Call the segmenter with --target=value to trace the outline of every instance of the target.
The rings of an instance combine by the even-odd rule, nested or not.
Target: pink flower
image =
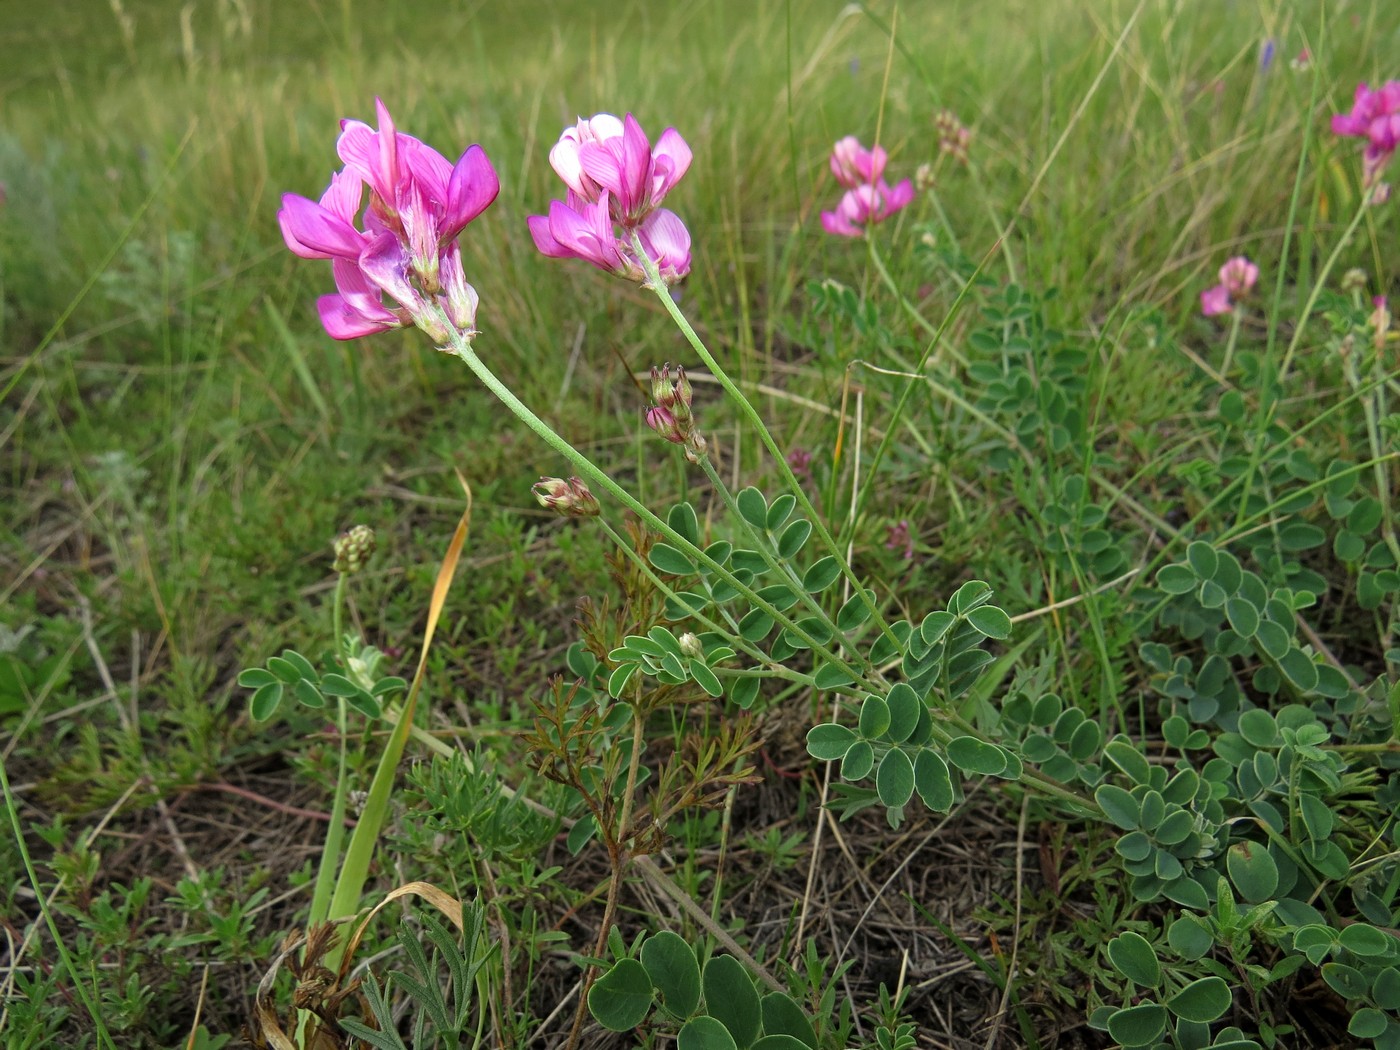
[[[881,179],[887,160],[886,150],[878,145],[867,151],[854,136],[846,136],[834,145],[830,161],[831,170],[840,184],[850,190],[862,185],[876,183]]]
[[[1203,315],[1209,317],[1231,312],[1234,308],[1236,301],[1247,297],[1255,286],[1259,273],[1258,267],[1243,256],[1229,258],[1220,269],[1218,275],[1220,283],[1201,293],[1201,306]]]
[[[349,339],[414,323],[440,341],[449,338],[441,316],[468,338],[475,333],[476,292],[465,282],[458,243],[462,230],[491,204],[499,192],[499,181],[482,147],[472,145],[454,165],[420,140],[399,132],[382,101],[376,100],[379,130],[354,120],[344,120],[336,149],[345,165],[317,203],[293,193],[284,195],[278,219],[287,247],[302,258],[331,259],[338,293],[322,297],[317,305],[325,328],[334,338]],[[360,214],[366,184],[370,190],[368,204]],[[385,294],[396,306],[385,306]]]
[[[1207,317],[1214,316],[1230,312],[1234,308],[1228,292],[1223,285],[1218,285],[1201,292],[1201,302],[1202,314]]]
[[[1400,81],[1391,80],[1374,92],[1364,83],[1357,86],[1351,113],[1333,115],[1332,130],[1336,135],[1364,137],[1369,141],[1363,157],[1363,179],[1366,186],[1370,186],[1391,158],[1400,142]]]
[[[682,221],[672,212],[658,206],[686,172],[693,158],[689,147],[675,128],[668,128],[653,146],[631,113],[621,120],[606,112],[578,122],[565,130],[550,153],[550,163],[569,189],[564,202],[552,201],[547,215],[529,217],[527,223],[538,250],[549,257],[582,259],[601,269],[634,281],[644,281],[644,270],[634,253],[634,234],[668,285],[686,275],[691,265],[690,236]]]
[[[852,237],[861,236],[863,226],[879,223],[910,203],[914,195],[913,183],[906,178],[892,188],[882,180],[874,185],[862,185],[846,191],[834,212],[821,212],[821,222],[827,232],[837,235]]]

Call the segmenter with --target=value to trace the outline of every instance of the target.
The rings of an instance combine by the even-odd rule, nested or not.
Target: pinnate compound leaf
[[[946,750],[948,760],[964,772],[992,776],[1000,776],[1007,771],[1007,753],[997,746],[970,736],[962,736],[949,741]]]
[[[761,1023],[760,999],[751,979],[742,964],[731,955],[714,956],[706,963],[703,973],[703,988],[707,1012],[727,1029],[736,1045],[747,1047],[757,1038]]]
[[[1161,983],[1161,967],[1152,945],[1138,933],[1128,931],[1108,941],[1107,952],[1110,962],[1119,973],[1140,987],[1155,988]]]
[[[1209,579],[1215,576],[1218,564],[1218,555],[1214,548],[1209,544],[1203,541],[1194,541],[1187,548],[1187,561],[1194,572],[1202,579]]]
[[[642,963],[634,959],[626,958],[621,960],[595,982],[588,995],[588,1006],[595,1019],[607,1029],[617,1032],[630,1031],[644,1020],[653,1002],[653,984]]]
[[[970,580],[959,587],[949,601],[948,606],[949,611],[958,614],[966,615],[978,607],[984,605],[992,599],[992,589],[988,584],[979,580]]]
[[[884,698],[876,694],[868,694],[862,703],[859,718],[859,731],[861,736],[869,740],[878,739],[887,732],[891,723],[891,712],[888,704]]]
[[[1279,882],[1279,871],[1275,861],[1263,845],[1252,841],[1238,841],[1230,846],[1226,859],[1227,872],[1235,888],[1246,902],[1254,904],[1271,899],[1277,890]]]
[[[813,1025],[805,1012],[788,994],[781,992],[771,992],[763,997],[761,1003],[762,1025],[765,1036],[756,1047],[761,1045],[769,1038],[776,1036],[787,1036],[810,1048],[816,1050],[818,1044]],[[775,1046],[773,1050],[781,1050]]]
[[[814,686],[819,690],[826,690],[835,689],[849,684],[854,680],[850,672],[835,663],[824,663],[814,674]]]
[[[305,706],[314,709],[325,708],[325,698],[317,688],[309,681],[302,679],[293,684],[293,693],[298,701]]]
[[[692,1018],[683,1025],[677,1036],[677,1050],[738,1050],[738,1046],[734,1038],[724,1024],[714,1017],[706,1015],[700,1015]]]
[[[255,690],[281,680],[265,668],[254,667],[243,670],[237,678],[237,684],[241,687]]]
[[[693,949],[685,939],[670,931],[663,931],[646,940],[640,954],[641,962],[666,1011],[679,1018],[689,1017],[698,1004],[701,992],[701,973]]]
[[[708,666],[699,660],[692,660],[688,668],[691,677],[711,697],[719,697],[723,695],[723,688],[717,676]]]
[[[1324,981],[1335,991],[1345,999],[1360,999],[1366,996],[1369,990],[1369,983],[1361,971],[1349,965],[1336,962],[1327,962],[1320,968]]]
[[[273,657],[267,660],[267,669],[273,673],[278,679],[287,684],[293,684],[303,678],[302,671],[297,665],[282,657]]]
[[[1198,582],[1196,575],[1188,566],[1179,564],[1172,564],[1163,567],[1157,574],[1156,582],[1164,592],[1175,595],[1187,593],[1195,588]]]
[[[1344,927],[1340,931],[1338,940],[1341,946],[1359,956],[1368,957],[1382,956],[1400,947],[1400,940],[1375,927],[1365,923],[1355,923]]]
[[[881,760],[876,773],[876,788],[881,801],[887,808],[895,809],[904,806],[913,795],[915,784],[914,770],[912,762],[903,750],[896,748],[889,751]]]
[[[1385,1014],[1380,1010],[1373,1007],[1364,1007],[1351,1016],[1348,1026],[1348,1033],[1360,1039],[1376,1039],[1384,1033],[1390,1024]]]
[[[757,489],[751,486],[743,489],[736,495],[736,504],[741,516],[750,525],[758,529],[767,529],[767,503],[762,493]]]
[[[672,507],[668,513],[667,520],[670,527],[692,544],[698,545],[700,541],[700,534],[698,518],[694,507],[688,502],[682,502]]]
[[[298,669],[302,678],[314,684],[319,684],[320,678],[316,669],[309,659],[297,651],[290,649],[284,649],[281,655],[283,659],[290,663]]]
[[[780,557],[784,559],[792,559],[800,552],[812,533],[813,528],[811,522],[803,518],[799,518],[794,520],[785,528],[778,541],[777,550]]]
[[[886,733],[888,739],[895,743],[901,743],[907,740],[917,725],[923,704],[918,695],[907,683],[901,682],[892,687],[886,700],[890,717],[890,721]]]
[[[812,727],[808,732],[806,740],[808,753],[818,760],[829,761],[840,759],[857,739],[856,734],[846,726],[835,723],[823,723]]]
[[[346,702],[357,711],[368,718],[375,719],[382,717],[382,710],[377,698],[361,688],[353,695],[346,698]]]
[[[1095,791],[1095,800],[1112,823],[1123,830],[1132,831],[1139,827],[1141,808],[1136,799],[1127,791],[1115,785],[1102,785]]]
[[[742,709],[747,710],[751,707],[759,692],[761,683],[759,677],[739,678],[731,680],[730,695],[732,702]]]
[[[1166,1001],[1167,1008],[1176,1016],[1185,1020],[1202,1024],[1214,1021],[1223,1016],[1232,1004],[1232,995],[1229,987],[1220,976],[1207,976],[1191,982]]]
[[[649,554],[649,560],[655,568],[666,574],[680,576],[693,575],[696,571],[695,565],[684,553],[668,544],[658,542],[652,548]]]
[[[785,1034],[764,1035],[753,1044],[750,1050],[807,1050],[810,1045],[795,1037]]]
[[[951,809],[955,799],[954,789],[950,772],[946,762],[936,753],[927,749],[921,749],[918,754],[914,764],[915,785],[920,797],[928,808],[935,812],[946,813]]]
[[[1008,639],[1012,632],[1012,623],[1008,614],[996,606],[985,605],[970,611],[967,615],[968,622],[985,636],[999,640]]]
[[[802,580],[802,587],[810,593],[817,593],[823,591],[834,583],[840,578],[841,573],[840,564],[834,556],[826,556],[814,563],[804,574]]]
[[[353,696],[362,688],[345,676],[337,673],[328,673],[321,680],[321,690],[328,696],[346,698]]]
[[[845,781],[856,782],[868,776],[874,766],[874,748],[867,740],[858,740],[846,753],[841,765],[841,776]]]
[[[768,509],[766,516],[766,527],[771,531],[779,529],[791,514],[797,503],[796,497],[790,493],[783,493],[774,499]]]
[[[254,721],[265,721],[273,715],[280,704],[284,694],[285,687],[281,681],[271,681],[257,688],[250,700],[250,714]]]
[[[1151,1002],[1116,1011],[1108,1017],[1107,1026],[1110,1036],[1127,1048],[1148,1047],[1154,1045],[1165,1030],[1168,1017],[1165,1008],[1158,1004]]]

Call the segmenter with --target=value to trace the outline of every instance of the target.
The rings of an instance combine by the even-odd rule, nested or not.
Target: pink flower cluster
[[[1257,282],[1259,273],[1258,266],[1243,256],[1229,258],[1218,273],[1220,283],[1201,293],[1201,305],[1203,316],[1214,316],[1231,312],[1237,301],[1248,296]]]
[[[603,112],[567,128],[550,153],[550,163],[569,189],[565,201],[552,201],[547,215],[529,217],[527,225],[539,251],[553,258],[580,258],[603,270],[639,282],[646,278],[635,253],[633,235],[668,285],[688,274],[691,265],[690,234],[676,214],[658,206],[689,168],[693,156],[689,147],[675,128],[668,128],[653,146],[631,113],[622,120]]]
[[[891,188],[883,178],[887,157],[886,151],[878,145],[867,151],[854,136],[847,136],[834,145],[830,161],[831,169],[837,180],[847,191],[834,211],[821,213],[821,222],[827,232],[840,236],[859,237],[863,227],[880,222],[909,204],[914,196],[914,185],[907,178]]]
[[[322,325],[333,338],[345,340],[415,324],[440,342],[449,338],[442,317],[466,336],[473,335],[478,296],[465,279],[458,242],[461,231],[493,202],[499,191],[499,180],[483,148],[473,144],[454,165],[420,140],[398,132],[385,105],[376,99],[378,131],[359,121],[344,120],[336,149],[345,167],[335,175],[318,203],[296,194],[284,194],[278,220],[288,248],[302,258],[331,260],[337,293],[317,299]],[[365,186],[369,186],[369,202],[360,215]]]
[[[1333,115],[1331,127],[1336,135],[1364,137],[1369,141],[1363,157],[1364,185],[1371,187],[1400,144],[1400,81],[1393,80],[1376,90],[1370,90],[1365,82],[1357,87],[1351,113]]]

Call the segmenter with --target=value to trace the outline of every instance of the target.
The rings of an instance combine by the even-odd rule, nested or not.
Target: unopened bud
[[[1343,292],[1359,292],[1365,289],[1368,282],[1368,277],[1366,271],[1360,268],[1351,268],[1345,272],[1341,279],[1340,285]]]
[[[344,574],[354,574],[360,572],[376,549],[375,535],[372,529],[364,525],[356,525],[346,532],[342,533],[333,543],[335,558],[333,565],[334,571]]]
[[[1382,181],[1375,184],[1371,191],[1369,202],[1372,206],[1380,206],[1385,204],[1389,201],[1392,191],[1391,183]]]
[[[601,511],[601,506],[581,478],[574,476],[566,480],[554,477],[543,477],[531,488],[537,500],[544,507],[562,515],[573,517],[598,516]]]
[[[646,413],[646,421],[649,426],[664,439],[670,442],[678,444],[684,444],[686,440],[686,435],[671,412],[659,404],[648,409]]]
[[[1376,351],[1380,352],[1383,348],[1391,325],[1392,318],[1387,306],[1386,296],[1376,296],[1373,301],[1375,309],[1368,319],[1373,335],[1373,345]]]
[[[933,187],[935,182],[932,166],[926,162],[918,166],[916,170],[914,182],[916,189],[921,192],[925,192]]]
[[[704,654],[703,645],[695,634],[686,631],[679,636],[678,641],[681,652],[686,656],[693,659],[703,658]]]

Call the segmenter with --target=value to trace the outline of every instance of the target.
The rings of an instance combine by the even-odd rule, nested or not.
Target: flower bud
[[[1340,285],[1343,292],[1352,293],[1364,291],[1368,282],[1368,277],[1366,271],[1360,268],[1351,268],[1345,272],[1341,279]]]
[[[1372,330],[1373,346],[1378,353],[1383,349],[1391,326],[1392,317],[1387,305],[1386,296],[1376,296],[1373,300],[1374,310],[1367,320]]]
[[[344,574],[354,574],[360,572],[376,548],[375,533],[366,525],[356,525],[346,532],[342,533],[333,543],[335,558],[333,565],[334,571]]]
[[[686,656],[693,659],[703,658],[704,654],[703,646],[697,636],[689,632],[685,632],[679,636],[678,641],[681,652]]]
[[[670,411],[661,405],[657,405],[648,409],[646,413],[646,423],[664,439],[670,442],[678,444],[685,444],[686,436]]]
[[[935,182],[932,166],[926,162],[918,166],[916,170],[914,182],[915,188],[921,192],[926,192],[934,186]]]
[[[531,488],[537,500],[544,507],[565,516],[575,517],[598,516],[601,512],[600,504],[580,477],[573,476],[566,480],[554,477],[543,477]]]

